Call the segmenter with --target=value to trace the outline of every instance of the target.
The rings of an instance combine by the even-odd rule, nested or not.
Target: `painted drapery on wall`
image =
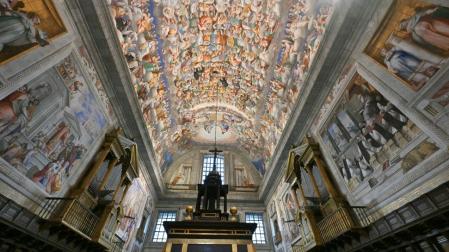
[[[394,2],[389,15],[374,40],[366,50],[369,55],[384,66],[391,72],[401,79],[411,88],[416,91],[422,88],[436,73],[448,59],[449,55],[449,8],[447,7],[432,5],[425,1],[413,0],[399,0]]]
[[[125,196],[122,203],[123,208],[122,213],[124,217],[121,220],[117,229],[116,233],[125,243],[124,247],[125,251],[131,251],[132,245],[136,236],[136,232],[140,225],[145,207],[148,197],[148,193],[146,185],[143,178],[134,179]]]
[[[424,153],[418,158],[406,158],[402,150],[422,131],[414,124],[397,108],[359,75],[355,74],[336,104],[335,109],[322,129],[321,134],[323,141],[328,147],[330,154],[337,165],[340,174],[348,184],[349,189],[354,190],[361,182],[369,180],[374,171],[381,171],[389,168],[401,162],[413,162],[404,166],[404,173],[439,149],[432,143],[428,143],[434,147],[426,146]],[[369,181],[371,187],[378,183],[374,179]]]
[[[19,1],[15,0],[11,1],[3,0],[0,3],[0,63],[30,49],[35,46],[45,46],[52,43],[52,38],[66,31],[65,27],[60,18],[51,0],[23,0]]]
[[[108,119],[99,108],[96,91],[84,78],[74,56],[69,56],[60,63],[24,86],[1,98],[0,103],[0,156],[7,164],[6,169],[15,169],[27,177],[48,193],[53,194],[59,192],[77,169],[85,156],[87,151],[105,131],[108,124]]]

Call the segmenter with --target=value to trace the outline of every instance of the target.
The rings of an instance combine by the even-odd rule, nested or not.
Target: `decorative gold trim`
[[[182,234],[186,235],[190,234],[195,235],[246,235],[251,235],[251,232],[248,230],[226,230],[206,229],[180,229],[172,228],[174,229],[170,229],[169,233],[172,234]]]
[[[164,247],[163,251],[171,251],[172,249],[172,243],[168,242],[167,244],[166,242],[165,249]]]

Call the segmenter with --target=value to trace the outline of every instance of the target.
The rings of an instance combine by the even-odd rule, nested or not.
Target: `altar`
[[[255,223],[240,223],[236,208],[230,208],[230,215],[227,211],[227,201],[228,185],[223,185],[220,175],[216,170],[214,160],[214,168],[207,176],[203,184],[198,184],[198,193],[195,210],[190,206],[186,207],[186,213],[183,221],[163,222],[167,236],[167,240],[163,249],[164,252],[254,252],[255,250],[252,240],[252,236],[257,226]],[[223,199],[223,212],[220,205],[222,197]],[[214,159],[216,159],[217,150],[215,149]]]
[[[164,227],[167,232],[168,238],[163,251],[168,252],[254,252],[255,250],[252,241],[252,235],[257,225],[252,223],[229,222],[189,221],[177,221],[175,222],[165,222]]]

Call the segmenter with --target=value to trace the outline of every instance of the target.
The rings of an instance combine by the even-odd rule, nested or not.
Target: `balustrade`
[[[78,199],[72,198],[66,198],[48,197],[45,202],[39,214],[41,218],[49,220],[55,220],[60,221],[73,230],[85,236],[90,239],[94,233],[95,229],[97,226],[99,219],[91,210],[83,205]]]
[[[367,226],[371,223],[371,219],[366,212],[366,208],[360,207],[340,207],[335,211],[329,215],[319,222],[317,224],[319,230],[324,243],[328,242],[336,238],[344,233],[349,231],[353,229],[357,229],[362,228]]]

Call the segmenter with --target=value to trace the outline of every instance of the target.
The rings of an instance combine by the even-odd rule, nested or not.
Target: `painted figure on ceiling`
[[[304,43],[311,43],[305,56],[300,58],[300,62],[306,62],[302,68],[306,71],[315,53],[331,11],[326,0],[311,7],[302,0],[291,1],[292,7],[289,16],[293,16],[284,28],[288,29],[282,56],[273,81],[266,79],[268,69],[273,62],[274,53],[275,34],[281,24],[280,17],[283,9],[289,9],[286,3],[278,0],[264,1],[192,1],[184,0],[179,2],[155,1],[155,7],[163,11],[159,13],[146,9],[132,1],[111,1],[111,11],[115,20],[130,20],[138,23],[147,17],[149,26],[145,33],[117,23],[117,32],[122,40],[124,53],[127,57],[132,79],[147,123],[157,125],[148,125],[152,141],[158,146],[167,146],[173,143],[157,143],[169,139],[161,136],[162,132],[174,132],[177,127],[169,122],[172,114],[182,115],[185,110],[200,104],[216,101],[215,85],[219,85],[220,102],[235,106],[251,117],[255,116],[258,110],[258,104],[266,102],[263,93],[276,93],[277,99],[270,100],[268,111],[273,111],[273,106],[291,93],[296,97],[289,97],[293,102],[298,94],[298,88],[289,84],[289,78],[293,63],[296,59],[300,45],[295,42],[298,37],[304,36]],[[276,139],[266,140],[264,135],[254,142],[245,129],[246,125],[222,120],[220,126],[222,133],[231,132],[238,132],[240,141],[250,141],[246,145],[251,150],[254,146],[269,142],[269,150],[275,149]],[[263,128],[265,132],[276,132],[271,135],[278,139],[294,103],[290,102],[280,109],[278,122],[271,116],[261,115],[268,124]],[[149,106],[154,97],[148,94],[143,86],[163,86],[163,92],[158,92],[157,102],[153,106]],[[195,128],[190,120],[177,120],[193,131],[198,130],[212,131],[210,122]],[[267,81],[272,83],[272,90],[264,91]],[[310,20],[310,32],[303,31]],[[146,56],[142,58],[137,55],[144,50]],[[129,39],[134,32],[138,40]],[[296,32],[299,26],[303,28],[300,33]],[[142,47],[147,41],[151,46]],[[158,153],[163,153],[162,149],[156,148]],[[150,64],[155,67],[141,67]],[[226,88],[223,83],[222,79],[226,80]],[[160,39],[156,31],[160,30]],[[174,99],[167,97],[173,95]]]

